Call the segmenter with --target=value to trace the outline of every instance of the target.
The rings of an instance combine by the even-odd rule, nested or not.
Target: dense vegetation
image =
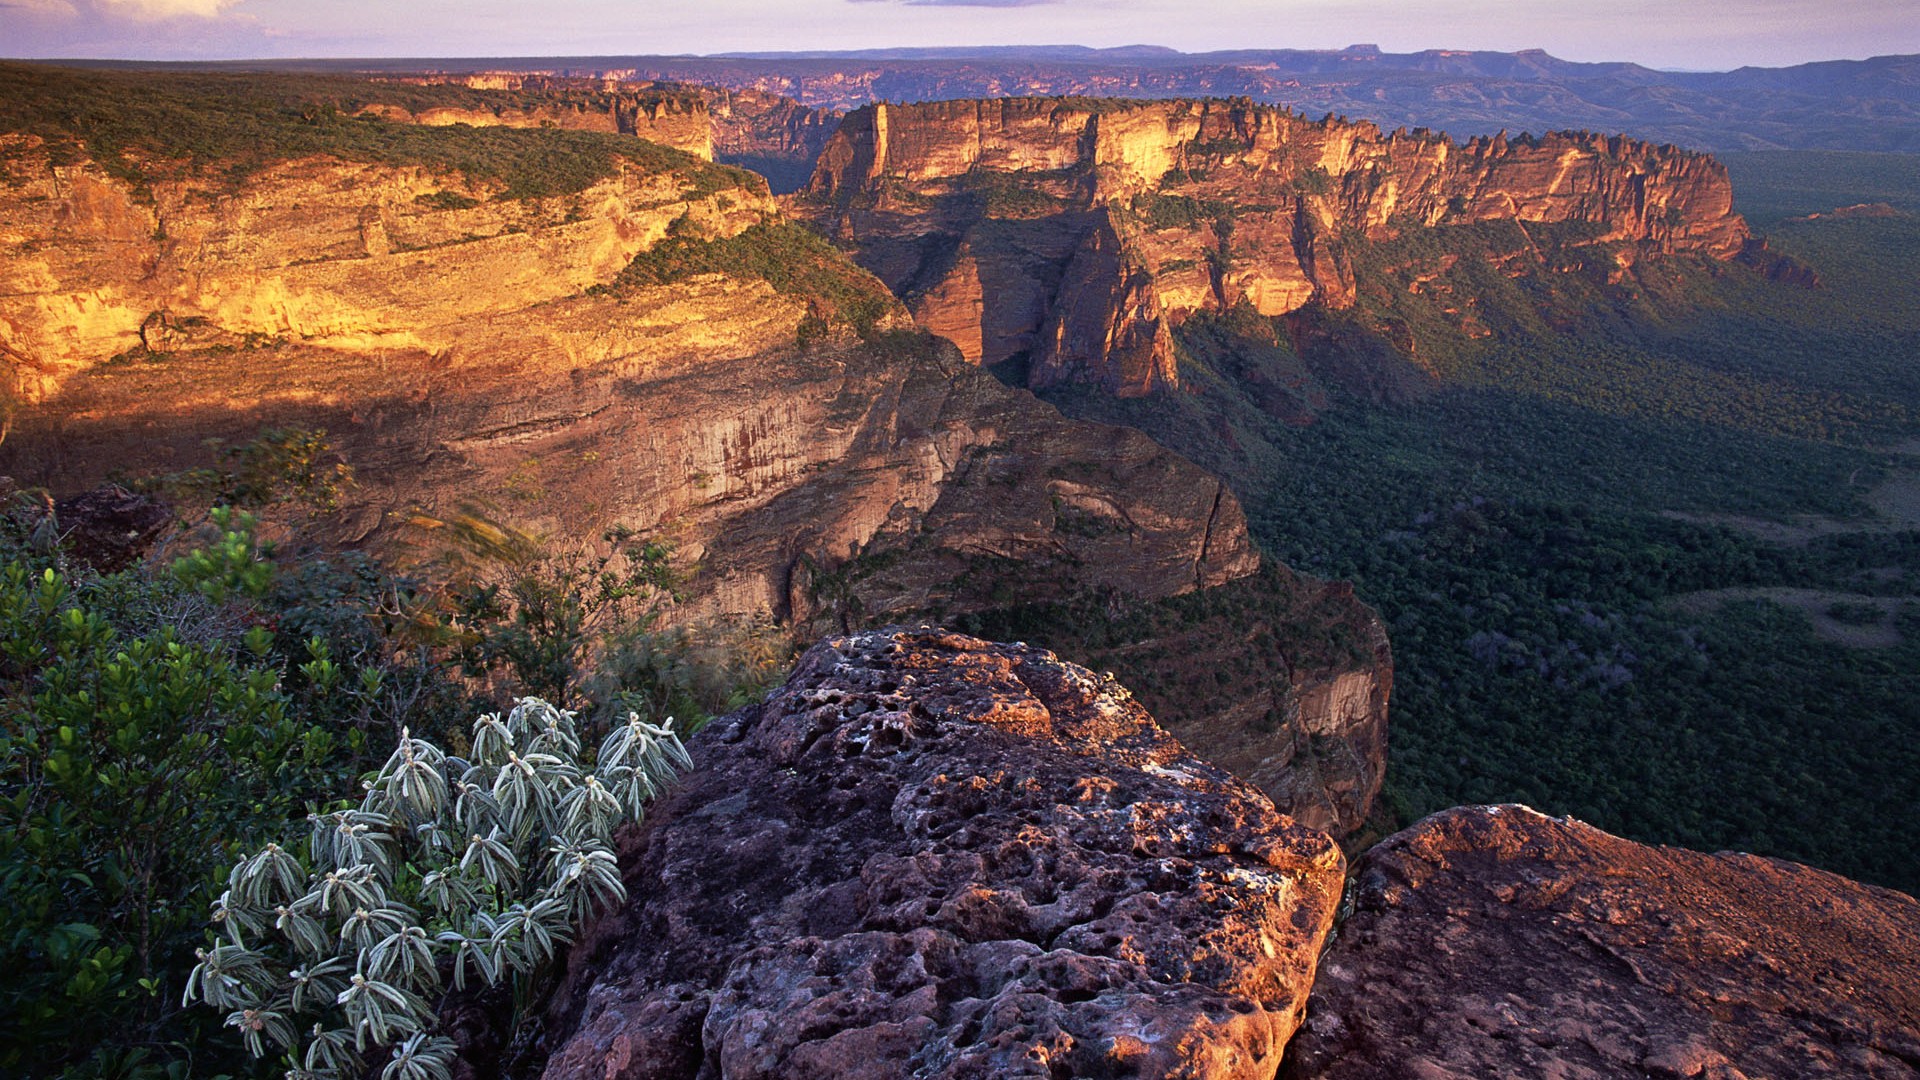
[[[648,173],[674,172],[700,193],[760,184],[750,173],[629,136],[587,131],[466,126],[428,127],[392,122],[361,111],[369,106],[494,108],[573,103],[564,95],[512,94],[453,86],[417,86],[344,77],[86,70],[0,63],[0,130],[38,136],[64,161],[88,155],[136,186],[148,180],[158,163],[178,162],[236,185],[252,173],[274,162],[314,155],[392,166],[421,166],[496,189],[502,198],[518,199],[575,193],[612,174],[621,159]]]
[[[467,752],[472,717],[532,689],[579,708],[578,738],[597,740],[634,712],[655,723],[672,714],[692,723],[757,693],[783,673],[789,654],[764,626],[656,632],[648,616],[672,587],[662,549],[615,534],[596,543],[560,544],[473,517],[433,524],[454,534],[466,558],[423,577],[398,576],[361,557],[274,550],[248,513],[217,507],[166,556],[108,575],[72,561],[44,501],[21,495],[0,507],[0,897],[0,958],[12,974],[0,992],[0,1073],[41,1076],[194,1077],[253,1073],[219,1013],[182,1008],[182,990],[233,861],[314,812],[330,812],[381,764],[403,731]],[[344,475],[317,433],[277,431],[229,456],[234,468],[169,478],[162,486],[188,503],[199,490],[250,497],[283,516],[326,505]]]
[[[1920,858],[1905,832],[1920,812],[1920,548],[1913,521],[1874,518],[1869,497],[1891,512],[1920,462],[1887,449],[1920,433],[1920,297],[1920,223],[1911,217],[1788,218],[1869,200],[1911,206],[1920,181],[1872,155],[1770,156],[1737,189],[1772,215],[1771,241],[1821,274],[1820,289],[1785,286],[1743,269],[1696,266],[1647,271],[1617,290],[1576,266],[1556,283],[1489,272],[1469,256],[1435,282],[1454,291],[1438,297],[1363,296],[1360,318],[1418,343],[1416,368],[1391,343],[1327,316],[1305,356],[1250,312],[1193,320],[1182,328],[1183,378],[1192,391],[1171,401],[1120,401],[1069,391],[1056,398],[1072,412],[1136,424],[1234,480],[1260,539],[1284,561],[1311,574],[1350,579],[1388,623],[1397,666],[1386,805],[1401,821],[1454,803],[1519,800],[1644,840],[1777,854],[1912,891],[1920,888]],[[1439,231],[1356,252],[1381,267],[1500,249],[1499,226]],[[1815,622],[1876,628],[1881,645],[1842,645]],[[1815,590],[1811,609],[1768,602],[1784,588]]]

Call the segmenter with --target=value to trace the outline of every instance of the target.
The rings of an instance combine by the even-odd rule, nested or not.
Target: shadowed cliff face
[[[1668,254],[1730,260],[1748,246],[1747,226],[1733,212],[1725,169],[1707,156],[1615,138],[1569,133],[1513,142],[1498,136],[1460,144],[1423,132],[1384,134],[1369,123],[1306,120],[1284,110],[1233,101],[1169,102],[1005,99],[866,107],[848,115],[793,209],[818,221],[906,300],[919,322],[952,338],[970,359],[987,364],[1023,358],[1036,389],[1073,379],[1131,396],[1171,388],[1178,382],[1169,327],[1196,311],[1222,311],[1244,304],[1264,316],[1352,307],[1359,287],[1352,257],[1353,245],[1422,229],[1501,221],[1558,228],[1552,245],[1540,243],[1516,272],[1552,274],[1564,243],[1587,248],[1622,272],[1638,259]]]
[[[806,185],[821,150],[838,129],[842,114],[837,110],[807,107],[790,98],[750,89],[733,90],[707,89],[705,93],[715,159],[754,170],[767,178],[775,194],[789,193]]]

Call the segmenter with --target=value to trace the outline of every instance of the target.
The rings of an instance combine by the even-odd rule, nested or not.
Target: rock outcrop
[[[1344,860],[1328,837],[1293,824],[1246,784],[1186,753],[1121,687],[1042,651],[926,629],[894,629],[829,640],[809,651],[783,690],[704,729],[691,743],[697,766],[627,842],[629,902],[573,950],[565,983],[550,1010],[549,1080],[966,1077],[1271,1077],[1296,1023],[1339,898]]]
[[[1425,820],[1368,851],[1356,869],[1354,908],[1323,962],[1305,1026],[1290,1049],[1284,1076],[1298,1080],[1524,1076],[1601,1077],[1920,1077],[1920,904],[1908,896],[1778,860],[1733,853],[1708,854],[1631,843],[1575,821],[1546,817],[1521,806],[1450,809]]]
[[[334,511],[295,522],[301,535],[430,567],[461,523],[512,525],[563,550],[618,527],[670,546],[683,582],[670,622],[770,615],[806,637],[904,619],[945,619],[1039,601],[1155,602],[1236,581],[1255,592],[1273,627],[1347,627],[1356,641],[1374,632],[1373,614],[1347,594],[1324,603],[1319,585],[1267,589],[1240,505],[1220,481],[1134,431],[1074,422],[962,360],[950,347],[909,331],[881,285],[817,244],[796,257],[824,257],[834,288],[862,287],[879,302],[879,323],[865,342],[840,329],[799,339],[829,308],[790,281],[783,292],[750,273],[697,273],[660,285],[610,287],[630,258],[672,235],[725,243],[778,234],[777,207],[741,173],[674,154],[667,170],[624,169],[574,199],[509,199],[424,170],[322,159],[266,163],[245,189],[208,188],[189,171],[152,170],[151,205],[105,167],[21,153],[6,160],[18,183],[0,190],[0,221],[20,258],[0,264],[0,330],[23,398],[0,450],[0,473],[66,493],[113,479],[222,469],[266,431],[316,430],[355,474]],[[1342,829],[1365,815],[1384,759],[1385,649],[1310,653],[1282,632],[1263,639],[1252,713],[1207,684],[1180,698],[1217,735],[1233,728],[1234,763],[1316,823]],[[1282,791],[1269,765],[1348,745],[1364,748],[1364,767],[1320,772],[1329,793]],[[1360,674],[1377,688],[1363,717],[1319,713],[1314,688]],[[1213,652],[1255,631],[1233,620],[1193,624],[1180,615],[1164,637]],[[1355,729],[1345,741],[1304,738],[1329,723]]]
[[[72,372],[135,349],[161,354],[188,345],[288,339],[363,354],[410,350],[450,358],[493,337],[490,319],[580,294],[612,280],[634,255],[658,242],[683,217],[711,237],[731,236],[779,212],[763,188],[749,174],[681,159],[681,168],[617,159],[612,174],[574,194],[528,199],[497,198],[492,186],[425,169],[315,158],[284,161],[262,169],[241,186],[224,189],[184,169],[136,187],[96,162],[57,163],[33,136],[0,135],[6,144],[0,230],[11,250],[0,266],[0,340],[27,400],[42,398]],[[194,330],[157,342],[144,332],[155,327]]]
[[[431,125],[465,124],[478,127],[552,128],[627,134],[711,160],[716,156],[713,123],[708,112],[707,95],[699,89],[671,84],[497,72],[471,75],[411,76],[390,80],[399,83],[430,86],[455,85],[482,92],[466,103],[370,103],[361,112],[393,121]]]
[[[1245,303],[1264,316],[1353,306],[1360,284],[1352,260],[1353,238],[1386,239],[1411,229],[1493,222],[1555,227],[1616,270],[1648,256],[1681,254],[1726,261],[1746,251],[1749,233],[1732,208],[1726,170],[1710,157],[1623,138],[1569,132],[1537,138],[1478,137],[1461,144],[1424,131],[1384,133],[1369,123],[1304,117],[1244,100],[1156,101],[1001,99],[869,106],[848,114],[793,209],[814,217],[903,298],[922,324],[952,337],[970,359],[988,364],[1025,356],[1036,389],[1070,378],[1135,395],[1172,387],[1177,379],[1167,326],[1198,310],[1224,311]],[[1534,249],[1528,257],[1545,267],[1551,260]]]

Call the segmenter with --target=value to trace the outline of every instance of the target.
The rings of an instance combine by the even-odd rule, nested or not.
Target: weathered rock
[[[533,73],[489,72],[471,74],[398,76],[383,80],[420,85],[460,85],[479,92],[467,105],[439,104],[409,108],[396,104],[370,104],[362,112],[395,121],[438,126],[462,124],[478,127],[554,128],[628,134],[712,160],[715,148],[706,94],[698,89],[674,84],[563,77]]]
[[[1430,817],[1374,848],[1359,863],[1354,909],[1324,960],[1306,1024],[1290,1050],[1285,1075],[1295,1079],[1547,1077],[1920,1077],[1920,904],[1908,896],[1784,861],[1734,853],[1707,854],[1631,843],[1575,821],[1549,818],[1520,806],[1457,808]]]
[[[612,174],[575,194],[531,199],[492,199],[493,189],[419,166],[398,167],[316,157],[270,163],[239,187],[207,192],[204,180],[184,167],[157,173],[142,190],[93,161],[63,162],[33,136],[0,135],[0,233],[17,239],[17,252],[0,263],[0,348],[9,358],[17,396],[33,402],[52,394],[69,375],[115,355],[156,345],[141,336],[158,312],[173,324],[222,333],[239,343],[291,339],[372,358],[421,351],[451,360],[498,343],[496,322],[604,285],[683,218],[706,236],[732,236],[778,212],[753,177],[683,158],[668,165],[617,159]],[[560,309],[533,313],[524,336],[547,340],[586,337]]]
[[[894,629],[829,640],[809,652],[783,690],[704,729],[692,743],[697,766],[628,844],[630,905],[600,922],[576,950],[550,1015],[549,1080],[693,1077],[1271,1077],[1295,1024],[1341,889],[1343,860],[1330,839],[1281,817],[1257,791],[1187,754],[1122,688],[1040,650],[930,630]]]
[[[1070,378],[1133,396],[1178,385],[1169,328],[1197,310],[1224,311],[1244,303],[1265,316],[1354,306],[1361,285],[1348,253],[1350,236],[1386,239],[1406,229],[1494,222],[1565,226],[1602,275],[1623,272],[1638,256],[1683,254],[1727,261],[1740,253],[1750,234],[1733,210],[1726,170],[1711,157],[1623,138],[1571,132],[1510,141],[1502,135],[1458,143],[1427,131],[1384,133],[1371,123],[1307,119],[1286,110],[1241,100],[1090,101],[1086,99],[1007,98],[900,105],[875,104],[850,112],[824,148],[810,186],[789,205],[817,219],[910,305],[921,324],[952,336],[970,358],[989,364],[1031,353],[1030,384],[1038,390]],[[1558,273],[1554,257],[1528,239],[1521,262]],[[980,271],[990,263],[1013,271],[991,276]]]
[[[810,178],[817,155],[837,128],[842,115],[838,110],[811,108],[787,97],[751,89],[726,90],[704,89],[711,126],[715,159],[748,168],[763,174],[776,194],[798,190]]]
[[[102,573],[111,573],[134,563],[174,519],[167,505],[149,495],[135,494],[118,485],[107,484],[55,503],[55,521],[63,542],[74,557]]]

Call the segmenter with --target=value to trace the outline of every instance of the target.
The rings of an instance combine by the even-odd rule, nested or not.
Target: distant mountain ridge
[[[1189,54],[1147,46],[1095,49],[1073,46],[878,49],[849,53],[746,54],[702,57],[612,56],[235,62],[191,67],[254,70],[509,72],[691,82],[719,88],[777,93],[812,107],[849,110],[871,103],[1053,95],[1143,98],[1244,97],[1317,116],[1328,113],[1372,120],[1388,130],[1398,126],[1435,128],[1462,137],[1499,132],[1593,130],[1713,152],[1777,149],[1816,149],[1920,153],[1920,55],[1897,55],[1719,72],[1669,72],[1627,62],[1595,63],[1562,60],[1538,49],[1509,52],[1434,49],[1402,54],[1361,44],[1338,50],[1242,50]]]

